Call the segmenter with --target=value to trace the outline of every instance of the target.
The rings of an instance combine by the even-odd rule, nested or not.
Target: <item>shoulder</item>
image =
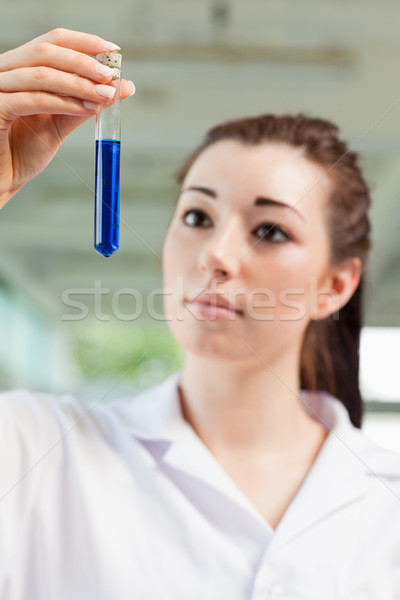
[[[58,395],[34,392],[22,389],[0,392],[0,460],[6,448],[12,448],[13,456],[27,457],[48,451],[50,447],[54,447],[53,456],[72,445],[86,445],[97,443],[114,444],[117,438],[129,433],[129,425],[137,425],[140,429],[149,427],[156,428],[164,423],[175,406],[174,400],[177,380],[179,373],[175,373],[165,379],[135,394],[131,397],[108,403],[96,399],[88,404],[71,395]]]
[[[113,402],[110,407],[116,417],[128,427],[132,432],[137,434],[141,437],[157,437],[182,419],[179,401],[178,386],[181,371],[176,371],[163,380],[141,391],[133,397],[123,399]]]
[[[348,457],[358,463],[361,469],[368,472],[385,473],[395,479],[400,476],[400,454],[384,447],[373,440],[368,434],[364,428],[357,428],[351,423],[347,409],[340,400],[326,392],[306,392],[303,397],[306,408],[312,410],[319,420],[330,429],[337,441],[337,445],[341,445]]]
[[[31,437],[41,432],[41,439],[56,426],[57,418],[61,416],[63,412],[69,412],[65,408],[74,404],[72,397],[58,397],[50,394],[36,393],[20,389],[0,393],[0,429],[3,435],[10,436],[16,430],[20,435],[24,433],[24,439],[28,440]]]
[[[19,389],[0,393],[0,428],[5,434],[17,430],[27,438],[35,435],[35,439],[49,437],[55,431],[59,433],[66,433],[72,427],[83,428],[92,428],[100,425],[102,412],[100,406],[86,404],[71,395],[58,395],[34,392]]]
[[[14,478],[19,473],[26,472],[39,462],[43,462],[47,468],[58,467],[67,453],[80,447],[103,443],[110,434],[113,424],[112,413],[99,403],[90,405],[78,400],[74,396],[37,393],[19,389],[0,393],[0,463],[2,470],[2,480],[6,479],[5,473],[9,472]]]
[[[325,392],[312,393],[308,392],[302,397],[307,409],[312,411],[317,418],[329,428],[330,434],[322,449],[322,457],[324,457],[324,470],[328,468],[331,474],[332,486],[337,486],[339,482],[343,487],[351,489],[354,496],[364,495],[365,500],[371,508],[381,503],[400,516],[400,454],[381,446],[368,436],[365,430],[356,427],[351,423],[347,409],[341,401]]]
[[[355,429],[353,434],[356,441],[353,447],[355,453],[355,460],[359,461],[359,466],[363,473],[366,484],[366,492],[365,500],[371,520],[369,527],[376,527],[377,532],[388,529],[397,530],[396,537],[400,541],[400,454],[392,450],[383,447],[368,437],[362,429]]]
[[[356,428],[349,422],[349,432],[353,447],[361,464],[370,477],[383,477],[394,482],[400,482],[400,453],[386,447],[375,441],[370,435],[369,431],[364,428]]]
[[[397,494],[399,503],[398,507],[400,512],[400,454],[392,450],[383,447],[369,438],[363,431],[359,431],[364,443],[364,448],[363,457],[369,478],[374,481],[388,484],[392,489],[397,490]]]
[[[8,438],[14,437],[21,441],[47,445],[52,437],[74,432],[75,437],[82,433],[86,436],[90,435],[107,436],[114,429],[128,420],[134,419],[138,424],[151,422],[155,427],[159,421],[163,421],[176,406],[176,384],[181,372],[175,372],[162,381],[150,386],[128,398],[106,403],[96,399],[88,404],[71,395],[58,395],[34,392],[22,389],[0,392],[0,446]]]

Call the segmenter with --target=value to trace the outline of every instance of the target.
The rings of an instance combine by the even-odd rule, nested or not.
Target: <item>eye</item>
[[[273,223],[263,223],[253,232],[261,239],[269,242],[276,243],[281,243],[291,241],[291,237],[284,229]]]
[[[209,226],[211,222],[209,218],[204,211],[197,209],[189,209],[183,214],[182,219],[184,223],[191,227],[205,226]],[[204,224],[206,221],[206,225]]]

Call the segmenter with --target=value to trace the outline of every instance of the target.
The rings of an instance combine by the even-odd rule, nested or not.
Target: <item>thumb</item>
[[[60,136],[61,140],[63,140],[73,131],[78,127],[89,119],[94,116],[93,114],[91,115],[81,116],[59,115],[54,115],[53,120],[56,127]]]

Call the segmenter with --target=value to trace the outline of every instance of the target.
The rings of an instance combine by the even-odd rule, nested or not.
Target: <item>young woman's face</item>
[[[228,139],[211,145],[197,158],[186,176],[163,246],[164,306],[167,321],[174,336],[185,350],[206,357],[236,359],[250,356],[251,350],[266,360],[290,347],[299,348],[310,317],[317,316],[318,289],[327,285],[329,270],[329,241],[324,211],[331,189],[331,182],[322,168],[305,158],[300,150],[285,144],[271,143],[249,146]],[[229,305],[229,309],[214,307],[217,300]]]

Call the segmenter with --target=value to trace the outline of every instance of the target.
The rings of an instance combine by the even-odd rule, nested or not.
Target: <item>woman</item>
[[[354,153],[349,152],[332,124],[314,118],[265,116],[222,124],[214,128],[177,174],[182,190],[163,247],[165,314],[173,334],[186,351],[183,369],[133,399],[89,408],[70,398],[60,399],[19,391],[1,394],[2,457],[0,519],[0,589],[3,597],[11,600],[57,598],[221,599],[280,598],[303,600],[400,598],[400,457],[370,442],[361,432],[362,402],[358,387],[358,350],[363,272],[369,245],[368,192]],[[109,78],[97,72],[93,54],[114,47],[95,36],[66,30],[56,30],[0,57],[2,190],[3,204],[49,162],[64,137],[106,103]],[[123,98],[134,91],[131,83],[123,81]]]

